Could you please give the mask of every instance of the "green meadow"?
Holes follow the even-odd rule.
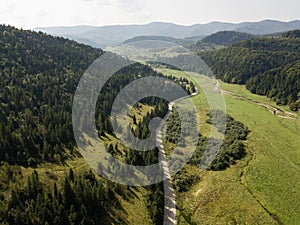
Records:
[[[234,85],[220,82],[221,89],[224,93],[227,113],[235,119],[243,123],[251,130],[246,143],[247,155],[228,169],[223,171],[200,171],[195,167],[187,165],[185,169],[196,176],[200,176],[200,181],[187,192],[177,193],[177,202],[178,212],[177,216],[178,224],[296,224],[300,224],[300,126],[299,113],[291,113],[287,106],[278,106],[266,97],[252,94],[241,85]],[[205,117],[209,107],[201,90],[200,94],[193,97],[193,101],[199,111],[202,126],[201,133],[207,135],[210,129],[205,123]],[[184,72],[167,69],[157,69],[163,73],[179,77],[188,75]],[[270,111],[272,107],[277,108],[286,115],[291,115],[291,118],[281,118]]]

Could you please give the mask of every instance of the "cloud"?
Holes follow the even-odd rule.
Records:
[[[0,14],[5,14],[13,12],[13,11],[15,8],[16,7],[12,4],[8,4],[10,5],[5,5],[1,7],[3,9],[0,9]]]
[[[145,4],[145,0],[111,0],[112,4],[116,4],[116,6],[124,11],[129,12],[134,12],[139,11],[144,8]]]
[[[96,4],[106,5],[110,5],[110,0],[82,0],[81,1],[85,2],[98,3]]]

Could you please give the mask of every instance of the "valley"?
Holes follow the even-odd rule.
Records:
[[[203,57],[210,67],[205,65],[207,76],[200,74],[198,65],[191,64],[181,69],[166,63],[174,59],[180,65],[185,65],[187,53],[174,46],[167,50],[160,46],[155,50],[142,47],[138,57],[136,50],[125,47],[121,53],[113,56],[113,63],[120,61],[128,64],[109,78],[98,96],[93,117],[96,130],[88,131],[89,102],[92,98],[82,98],[77,105],[82,113],[72,122],[72,106],[77,86],[83,74],[87,74],[92,84],[94,70],[85,71],[93,61],[105,54],[103,50],[62,38],[0,25],[0,119],[0,225],[21,224],[47,225],[132,224],[144,225],[165,224],[207,224],[216,225],[253,224],[296,225],[300,223],[300,164],[299,59],[299,31],[273,34],[261,37],[261,25],[269,22],[228,25],[231,31],[221,32],[205,37],[193,26],[180,27],[190,32],[185,36],[174,28],[174,36],[146,36],[132,37],[135,28],[155,31],[158,25],[168,27],[178,27],[171,24],[150,24],[147,29],[140,26],[128,28],[128,43],[144,40],[168,42],[186,45],[194,55]],[[150,77],[169,79],[164,82],[152,83],[149,88],[154,93],[168,93],[169,83],[174,83],[190,96],[177,99],[173,92],[171,103],[153,95],[139,100],[126,115],[111,116],[111,111],[119,92],[131,83]],[[150,150],[144,151],[145,146],[138,144],[134,147],[128,146],[117,138],[121,131],[127,137],[130,131],[139,141],[151,137],[151,120],[156,117],[167,118],[164,128],[162,122],[155,130],[155,141],[157,145]],[[189,99],[195,108],[198,121],[193,118],[185,105],[183,117],[198,129],[192,134],[186,133],[187,142],[181,142],[182,123],[177,106],[184,99]],[[149,178],[139,170],[128,169],[127,164],[137,168],[149,166],[161,162],[163,175],[155,174]],[[109,29],[81,26],[71,31],[73,35],[81,34],[80,30],[84,29],[84,34]],[[139,92],[149,90],[134,86],[125,96],[130,100]],[[225,129],[213,120],[216,115],[224,119]],[[191,146],[185,143],[197,139],[194,153],[190,157]],[[187,163],[171,177],[171,173],[189,156]],[[78,131],[84,147],[78,145],[74,137]],[[255,27],[256,34],[242,33],[250,27]],[[165,59],[164,63],[151,62],[151,52],[155,59]],[[118,131],[113,129],[114,121],[120,122]],[[282,23],[282,30],[288,29],[291,23]],[[136,56],[141,59],[132,63],[129,56]],[[172,155],[176,155],[169,164],[166,159]],[[129,107],[126,102],[119,102],[119,106]],[[122,125],[128,122],[129,126],[124,131]],[[110,158],[114,158],[124,164],[118,164]],[[213,101],[221,107],[213,108]],[[190,34],[199,34],[194,40]],[[115,52],[117,47],[106,48]],[[118,179],[129,183],[114,182]],[[160,175],[167,179],[159,181]],[[87,82],[85,87],[93,87]],[[78,125],[78,130],[74,129],[74,124]],[[191,68],[196,71],[183,71]],[[96,90],[89,88],[85,92]],[[136,140],[129,140],[136,145]],[[207,150],[210,143],[212,148]]]
[[[251,93],[243,86],[220,82],[220,86],[225,98],[227,113],[245,124],[251,130],[246,143],[247,156],[225,171],[201,171],[196,167],[188,165],[184,167],[192,174],[198,174],[200,181],[192,186],[187,192],[176,193],[178,224],[296,224],[299,220],[297,208],[299,207],[294,199],[299,199],[299,159],[300,155],[299,130],[300,123],[299,119],[299,113],[294,113],[286,106],[277,106],[274,102],[263,96],[259,96]],[[194,103],[204,111],[209,109],[202,94],[193,98]],[[179,76],[188,76],[183,72],[166,69],[158,69],[158,71]],[[279,113],[284,112],[287,118],[280,115],[273,115],[273,108],[278,108]],[[208,129],[202,127],[204,131]]]
[[[184,212],[189,215],[194,224],[223,224],[227,223],[238,224],[242,223],[249,224],[296,224],[299,220],[298,213],[299,205],[292,199],[299,199],[299,158],[300,154],[299,149],[299,120],[289,120],[276,117],[262,107],[251,101],[234,97],[230,95],[225,95],[227,110],[229,114],[249,127],[250,133],[246,146],[247,152],[246,158],[240,161],[235,165],[225,171],[219,172],[204,172],[200,175],[202,180],[190,191],[178,197],[182,201]],[[233,91],[232,85],[225,84],[220,86],[226,90]],[[187,223],[181,218],[182,224]],[[240,95],[240,92],[235,93]]]

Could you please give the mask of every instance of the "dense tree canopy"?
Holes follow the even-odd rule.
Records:
[[[0,211],[0,219],[3,224],[32,224],[75,225],[106,224],[125,223],[117,219],[117,216],[113,209],[121,207],[116,195],[115,185],[108,183],[104,185],[91,171],[81,175],[75,175],[71,169],[69,174],[64,181],[63,187],[59,188],[56,182],[51,188],[40,182],[39,175],[36,171],[29,177],[26,185],[21,189],[16,189],[12,190],[12,195],[5,210]]]
[[[242,41],[247,40],[249,40],[255,37],[256,36],[250,35],[252,34],[238,32],[232,31],[221,31],[214,34],[210,35],[206,37],[202,40],[199,42],[209,43],[214,44],[227,46],[230,45],[235,44]]]
[[[297,110],[300,106],[299,99],[300,85],[299,80],[300,72],[299,68],[300,52],[300,38],[291,38],[288,35],[288,38],[259,38],[241,42],[229,47],[220,50],[204,52],[199,53],[203,59],[213,70],[217,78],[221,79],[226,82],[240,84],[246,84],[246,86],[251,92],[262,95],[266,95],[271,98],[279,104],[289,104],[293,110]]]
[[[0,91],[0,114],[1,118],[0,127],[0,159],[13,163],[30,166],[36,165],[39,161],[55,161],[65,159],[65,149],[72,150],[75,145],[71,121],[72,100],[80,78],[91,63],[97,58],[103,54],[102,50],[79,44],[72,41],[57,37],[52,37],[41,33],[19,30],[9,26],[0,26]],[[97,127],[101,136],[107,133],[112,133],[110,110],[114,100],[119,91],[129,83],[138,78],[148,76],[162,76],[147,66],[140,64],[133,64],[118,71],[105,86],[103,91],[99,96],[96,114]]]
[[[31,165],[35,164],[37,160],[56,160],[63,157],[64,148],[70,149],[74,146],[71,123],[71,113],[72,99],[79,79],[88,66],[98,57],[103,53],[101,49],[96,49],[67,40],[62,38],[49,36],[41,33],[19,30],[9,26],[0,26],[0,100],[1,121],[0,124],[0,160],[4,159],[9,162],[25,165]]]
[[[235,120],[231,117],[225,113],[219,110],[216,110],[209,113],[210,119],[207,120],[207,123],[212,123],[211,119],[213,114],[215,115],[214,118],[221,119],[226,121],[226,129],[223,142],[220,148],[221,149],[217,149],[216,156],[212,162],[208,169],[215,170],[222,170],[227,168],[238,160],[244,157],[246,153],[244,142],[248,135],[249,131],[247,127],[240,122]],[[180,136],[180,121],[178,113],[175,110],[170,117],[169,124],[173,124],[167,130],[167,136],[166,138],[170,143],[177,144]],[[196,150],[193,155],[189,163],[195,165],[199,166],[203,156],[203,154],[207,147],[209,139],[203,136],[199,133],[199,141]],[[211,153],[215,151],[214,147],[219,145],[216,144],[221,140],[211,138],[210,141],[215,144],[212,144],[212,149],[210,149]],[[216,123],[216,129],[222,129],[217,126],[218,123]]]
[[[293,30],[295,31],[290,31],[282,34],[282,37],[287,38],[300,38],[300,30]]]

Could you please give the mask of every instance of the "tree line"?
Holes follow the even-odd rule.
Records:
[[[263,38],[259,38],[243,41],[223,49],[212,51],[200,52],[199,54],[203,59],[212,69],[217,78],[229,83],[240,84],[245,84],[247,88],[253,93],[267,96],[280,105],[290,105],[292,110],[297,111],[300,107],[299,97],[300,87],[300,75],[299,71],[300,51],[300,40],[297,36],[297,31],[283,34],[281,37]]]
[[[205,43],[209,43],[219,45],[227,46],[235,44],[245,40],[249,40],[255,37],[256,36],[247,33],[232,31],[221,31],[214,34],[208,36],[199,41],[200,42],[195,45],[201,45],[201,42]]]

